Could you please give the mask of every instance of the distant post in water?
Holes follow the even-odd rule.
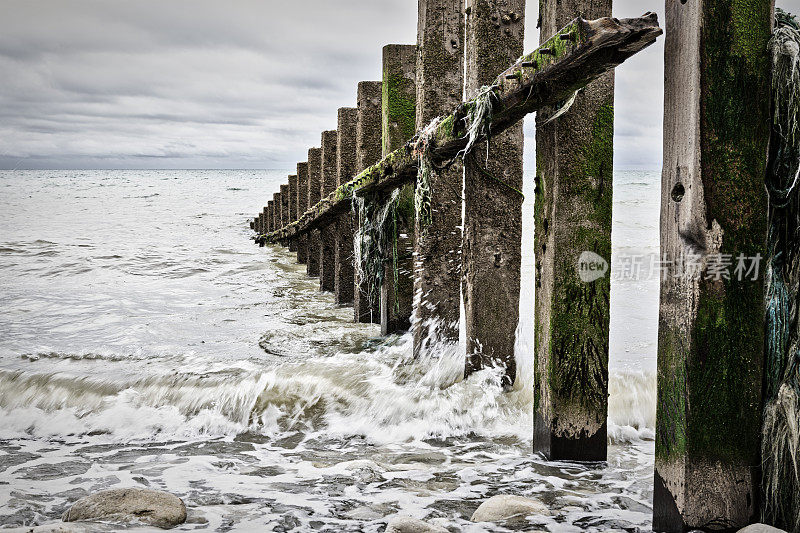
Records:
[[[297,218],[301,217],[308,208],[308,162],[297,163]],[[308,259],[308,234],[303,234],[297,240],[297,262],[301,264],[306,264]]]
[[[281,227],[287,226],[290,222],[289,211],[289,203],[290,194],[289,187],[288,183],[280,185],[281,201]],[[289,244],[288,242],[284,241],[283,245],[288,246]]]
[[[382,157],[381,107],[382,89],[382,82],[376,81],[363,81],[358,83],[357,103],[356,156],[357,172],[361,172],[379,161]],[[361,283],[357,268],[354,273],[354,317],[356,322],[365,323],[380,323],[379,301],[370,302],[368,288]],[[355,261],[360,260],[356,256]]]
[[[354,271],[353,254],[354,248],[353,237],[354,233],[352,212],[347,212],[338,218],[335,231],[334,282],[334,288],[336,303],[340,305],[353,303],[354,291]],[[337,187],[351,180],[356,174],[356,134],[358,110],[354,108],[340,108],[338,112],[337,141]]]
[[[320,200],[320,194],[322,166],[321,148],[312,148],[308,150],[308,178],[307,199],[309,208],[317,204]],[[321,244],[320,233],[316,228],[308,233],[307,275],[312,276],[320,276],[320,271],[319,265]]]
[[[321,242],[319,254],[320,290],[333,292],[335,288],[335,259],[334,255],[335,245],[335,234],[338,227],[334,222],[320,229],[320,236]],[[336,153],[337,139],[337,130],[324,131],[321,136],[322,154],[322,171],[320,185],[320,197],[325,197],[332,193],[337,187],[337,157]]]
[[[274,199],[268,201],[267,208],[266,226],[265,229],[266,232],[271,232],[275,230],[274,217],[274,203],[275,205]]]
[[[718,524],[734,531],[758,519],[760,447],[762,414],[761,397],[764,356],[764,266],[767,229],[766,158],[770,127],[770,59],[768,49],[773,13],[773,0],[707,0],[703,2],[666,1],[664,153],[661,207],[661,253],[666,266],[661,275],[658,354],[658,387],[653,530],[676,533]]]
[[[552,109],[537,113],[535,199],[535,236],[536,276],[535,323],[534,450],[554,460],[600,461],[607,458],[607,434],[610,272],[597,278],[582,275],[581,262],[588,260],[610,265],[613,164],[614,76],[613,71],[602,76],[578,93],[571,107],[562,116],[549,121],[556,111]],[[612,16],[612,0],[542,0],[540,10],[541,24],[540,43],[544,42],[578,15],[591,19]]]
[[[384,274],[380,294],[381,331],[384,336],[400,330],[409,330],[413,305],[413,273],[414,186],[409,184],[401,187],[395,209],[396,235],[392,236],[397,242],[384,256]],[[391,44],[383,47],[383,76],[381,108],[382,150],[383,157],[402,146],[416,133],[416,46]]]
[[[424,202],[431,207],[430,220],[415,219],[414,244],[414,318],[413,331],[415,356],[421,354],[435,338],[449,344],[458,343],[460,310],[462,215],[462,201],[463,165],[456,163],[447,170],[431,172],[429,176],[420,175],[417,180],[417,189],[430,191]],[[418,4],[416,129],[421,129],[438,116],[449,113],[462,102],[464,86],[464,0],[419,0]]]
[[[289,223],[294,222],[297,218],[297,182],[298,178],[295,174],[288,177],[289,185],[288,205]],[[292,238],[289,242],[289,250],[292,251],[297,252],[297,240]]]
[[[503,385],[510,388],[516,379],[515,344],[519,313],[520,291],[523,187],[523,123],[519,122],[503,133],[491,136],[488,149],[485,142],[475,147],[465,163],[465,202],[463,248],[463,290],[466,328],[466,375],[489,366],[505,366]],[[482,86],[491,85],[496,76],[523,54],[525,0],[470,0],[466,23],[466,97],[474,98]]]

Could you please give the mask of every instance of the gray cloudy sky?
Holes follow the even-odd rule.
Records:
[[[354,105],[357,81],[379,79],[382,44],[416,42],[416,0],[69,0],[0,0],[0,168],[290,168],[318,143],[321,130],[335,129],[336,109]],[[616,160],[617,167],[654,168],[660,167],[663,78],[663,37],[658,43],[617,69]],[[647,11],[657,11],[663,24],[663,0],[616,0],[615,17],[637,16]],[[526,51],[536,47],[538,0],[528,1]],[[528,120],[526,161],[533,162],[532,121]],[[783,0],[787,6],[800,0]]]

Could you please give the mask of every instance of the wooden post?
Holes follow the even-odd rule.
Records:
[[[353,236],[354,231],[352,212],[346,212],[338,218],[335,231],[334,269],[334,288],[336,303],[340,305],[353,303],[354,283],[354,272],[353,253],[354,249]],[[351,180],[357,174],[356,159],[356,131],[358,110],[354,108],[339,108],[337,122],[337,187]]]
[[[331,223],[320,229],[319,269],[320,273],[320,291],[331,291],[335,291],[335,234],[337,229],[336,224]],[[323,198],[331,193],[337,188],[337,157],[336,153],[337,139],[337,133],[335,129],[321,133],[321,145],[322,171],[320,185],[320,193]]]
[[[261,216],[261,222],[260,227],[262,231],[262,233],[265,233],[268,227],[269,221],[269,215],[268,206],[265,206],[262,211]]]
[[[264,226],[266,232],[271,232],[275,230],[274,217],[274,203],[275,205],[274,199],[268,201],[267,210],[267,214],[265,228]]]
[[[524,125],[520,121],[506,131],[490,138],[488,150],[485,142],[477,145],[465,164],[465,197],[463,253],[463,290],[466,328],[466,375],[488,366],[505,366],[503,386],[512,386],[517,375],[514,351],[519,314],[521,264],[523,163]],[[468,0],[466,26],[466,98],[474,98],[482,86],[491,85],[500,70],[523,54],[525,0]]]
[[[281,201],[280,192],[273,193],[273,211],[272,222],[274,227],[273,231],[278,229],[282,227],[281,218]]]
[[[413,265],[414,185],[408,184],[401,188],[396,210],[397,216],[396,259],[392,251],[384,257],[384,277],[380,292],[381,335],[387,335],[400,330],[408,330],[413,309]],[[383,77],[381,107],[382,153],[383,157],[404,145],[416,133],[416,46],[391,44],[383,47]]]
[[[307,200],[309,206],[313,206],[320,201],[320,188],[322,167],[321,148],[312,148],[308,150],[308,177]],[[307,275],[312,276],[319,276],[320,272],[319,264],[321,246],[320,233],[317,229],[308,233]]]
[[[289,208],[289,200],[290,196],[289,187],[288,183],[280,185],[281,203],[281,226],[285,226],[290,223]],[[290,244],[284,240],[284,245],[287,246]]]
[[[381,103],[382,93],[382,82],[376,81],[363,81],[358,83],[357,102],[356,155],[357,172],[361,172],[379,161],[382,157]],[[380,318],[379,302],[370,302],[367,288],[362,286],[356,269],[354,273],[354,317],[356,322],[365,323],[380,323]]]
[[[600,461],[607,458],[608,348],[610,296],[610,273],[591,281],[584,281],[578,274],[578,264],[584,252],[591,252],[610,264],[613,163],[614,72],[608,72],[584,88],[564,115],[547,124],[547,120],[556,110],[550,109],[537,114],[535,225],[536,280],[535,323],[534,449],[554,460]],[[544,42],[576,16],[581,15],[590,19],[611,16],[612,0],[542,0],[540,6],[541,28],[540,41]]]
[[[308,162],[297,163],[297,200],[296,198],[298,218],[308,209]],[[297,261],[301,264],[306,264],[308,260],[308,236],[304,234],[297,239]]]
[[[254,225],[254,230],[255,228],[256,233],[263,233],[263,213],[260,213],[256,218],[254,224],[252,221],[250,225]]]
[[[714,525],[736,531],[758,517],[764,322],[764,263],[758,264],[758,272],[736,274],[739,258],[766,256],[767,198],[764,183],[770,124],[770,59],[768,51],[773,9],[773,0],[712,0],[698,1],[666,0],[664,154],[661,207],[661,251],[668,268],[661,275],[658,359],[658,390],[653,527],[655,531],[678,532]],[[748,258],[746,267],[755,266]]]
[[[418,218],[415,223],[414,241],[414,354],[420,355],[435,338],[453,345],[458,342],[460,307],[461,243],[463,166],[457,163],[448,170],[431,173],[429,187],[432,210],[430,224],[422,227]],[[462,102],[464,85],[464,0],[418,0],[417,110],[416,125],[418,130],[438,116],[447,114]]]
[[[297,210],[297,181],[298,177],[295,175],[290,175],[288,178],[289,184],[288,206],[289,222],[290,223],[298,219]],[[297,239],[289,239],[289,251],[293,252],[297,252]]]

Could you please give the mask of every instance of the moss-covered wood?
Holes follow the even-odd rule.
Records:
[[[658,360],[658,399],[653,527],[657,531],[679,532],[716,524],[735,530],[757,519],[759,495],[758,477],[764,330],[764,264],[755,272],[740,276],[734,271],[740,255],[747,258],[766,256],[767,200],[764,184],[769,126],[769,65],[768,48],[773,8],[771,0],[707,0],[699,7],[676,0],[667,1],[664,172],[662,179],[661,252],[668,261],[676,261],[661,277]],[[729,262],[728,276],[718,276],[712,269],[722,261]],[[681,269],[681,261],[691,255],[698,271]]]
[[[494,114],[490,126],[492,132],[499,133],[518,122],[528,114],[564,101],[576,91],[623,62],[628,58],[653,43],[662,32],[654,13],[637,18],[616,20],[609,18],[593,20],[576,19],[561,30],[534,52],[523,57],[496,78]],[[389,190],[416,179],[419,155],[419,134],[401,148],[387,155],[380,162],[365,170],[312,207],[297,220],[266,236],[268,240],[283,239],[328,223],[330,217],[349,209],[351,195]],[[434,163],[442,163],[455,157],[467,144],[464,118],[475,104],[474,100],[462,104],[450,114],[441,118],[429,140],[431,157]]]

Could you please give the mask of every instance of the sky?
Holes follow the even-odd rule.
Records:
[[[380,79],[382,46],[389,43],[412,44],[416,41],[416,0],[97,0],[0,0],[0,169],[77,168],[251,168],[290,169],[306,158],[307,149],[320,144],[320,131],[336,128],[337,108],[354,106],[358,81]],[[660,169],[663,107],[663,36],[658,42],[617,68],[616,100],[615,165],[619,168]],[[663,26],[663,0],[615,0],[614,15],[622,19],[654,10]],[[538,0],[531,0],[526,5],[526,52],[537,47]],[[526,168],[533,168],[533,117],[526,121]],[[778,0],[780,5],[800,8],[800,0]]]

